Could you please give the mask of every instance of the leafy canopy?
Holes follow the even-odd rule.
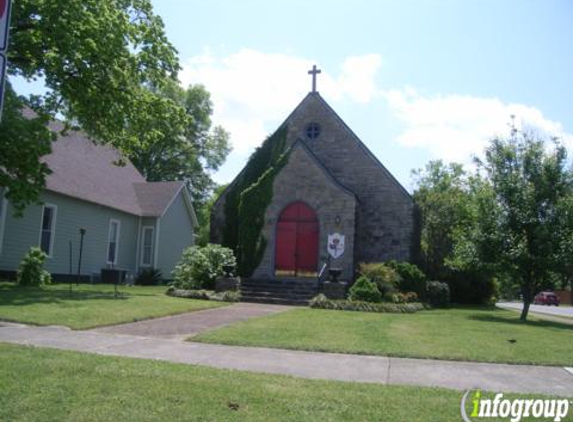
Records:
[[[202,199],[213,185],[208,172],[219,167],[228,153],[228,136],[221,127],[211,129],[210,117],[212,109],[208,92],[202,86],[192,86],[187,91],[179,87],[177,80],[179,65],[176,51],[166,37],[163,22],[153,11],[150,0],[18,0],[13,4],[8,55],[9,76],[41,81],[47,89],[41,96],[17,97],[9,85],[3,119],[0,126],[0,185],[8,187],[8,197],[17,210],[36,200],[50,170],[40,162],[40,157],[50,152],[50,142],[55,138],[46,125],[49,119],[57,116],[64,119],[70,126],[78,126],[94,139],[110,143],[124,153],[149,180],[186,179],[195,199]],[[22,112],[36,118],[22,119]],[[34,110],[33,115],[26,108]]]

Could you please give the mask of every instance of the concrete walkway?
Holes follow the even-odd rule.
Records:
[[[5,323],[0,328],[0,342],[4,342],[109,355],[162,360],[187,364],[196,364],[219,368],[242,370],[273,374],[281,374],[307,378],[403,385],[434,386],[462,390],[477,388],[497,392],[537,393],[573,397],[573,374],[563,368],[534,366],[474,363],[416,359],[410,359],[281,350],[277,349],[229,346],[184,342],[172,339],[146,337],[94,331],[74,331],[61,327],[39,327]]]
[[[184,339],[197,334],[237,322],[286,311],[293,308],[286,306],[249,303],[238,303],[229,306],[192,312],[183,314],[106,327],[93,329],[96,332],[122,334],[169,339]]]

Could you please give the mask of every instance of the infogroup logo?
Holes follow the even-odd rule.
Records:
[[[493,399],[489,398],[483,398],[480,390],[475,390],[471,398],[471,405],[469,407],[467,402],[472,390],[467,390],[462,398],[460,409],[462,418],[466,422],[473,422],[484,419],[491,418],[506,418],[512,422],[520,422],[522,418],[534,418],[551,420],[555,422],[559,422],[568,414],[571,403],[568,399],[510,399],[504,398],[504,393],[497,393]],[[468,407],[471,409],[468,416]]]

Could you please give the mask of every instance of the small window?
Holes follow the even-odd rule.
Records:
[[[146,227],[143,227],[143,231],[142,238],[143,238],[142,245],[142,251],[141,266],[152,266],[153,250],[153,241],[154,229],[151,225]]]
[[[307,126],[306,130],[306,134],[307,138],[311,139],[315,139],[320,135],[321,131],[320,126],[316,123],[309,123]]]
[[[39,242],[41,250],[51,257],[53,253],[53,248],[55,229],[56,207],[57,206],[45,204],[43,208],[42,215],[40,235],[40,240]]]
[[[120,221],[111,219],[110,221],[108,237],[108,243],[107,264],[117,264],[118,249],[119,241],[120,225]]]

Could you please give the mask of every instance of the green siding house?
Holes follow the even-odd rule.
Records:
[[[45,190],[40,196],[40,204],[27,206],[22,217],[15,217],[11,206],[0,187],[0,273],[13,274],[22,258],[31,246],[40,246],[47,254],[46,269],[57,279],[77,275],[80,246],[80,229],[84,229],[81,266],[82,279],[98,280],[102,269],[124,270],[130,278],[146,268],[158,268],[166,279],[171,279],[171,272],[185,248],[194,244],[194,232],[198,222],[184,182],[147,182],[129,161],[122,166],[116,164],[121,155],[110,146],[96,145],[81,132],[69,131],[66,136],[62,136],[52,145],[52,153],[43,159],[53,172],[48,176]]]

